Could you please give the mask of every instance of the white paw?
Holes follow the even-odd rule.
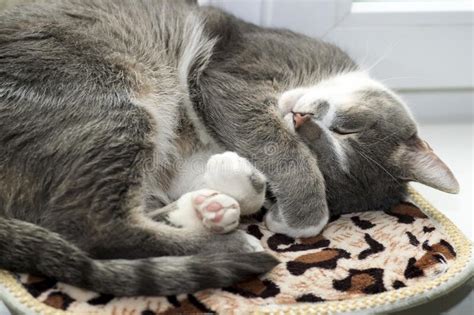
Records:
[[[233,184],[240,185],[248,185],[248,178],[255,172],[259,173],[251,163],[246,159],[238,155],[237,153],[229,151],[211,156],[206,165],[205,180],[209,183],[228,185],[230,180]]]
[[[308,92],[308,88],[297,88],[285,92],[281,95],[278,101],[278,107],[283,117],[293,111],[295,105],[300,98]]]
[[[225,152],[225,153],[213,155],[208,161],[206,167],[206,171],[204,177],[206,187],[217,190],[233,197],[239,201],[243,214],[249,214],[258,211],[263,203],[264,199],[266,184],[265,176],[259,171],[246,159],[233,152]]]
[[[264,249],[260,241],[255,237],[244,232],[245,233],[244,238],[246,239],[248,246],[249,251],[252,252],[263,252],[264,250]]]
[[[193,193],[192,204],[197,216],[201,220],[204,227],[215,233],[226,233],[236,229],[239,223],[240,215],[240,210],[239,203],[234,198],[216,191],[207,189],[203,189]]]

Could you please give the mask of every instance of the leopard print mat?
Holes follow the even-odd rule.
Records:
[[[39,301],[54,308],[77,314],[107,314],[138,315],[208,313],[235,313],[240,314],[252,311],[259,306],[278,305],[293,305],[300,302],[319,303],[325,301],[344,300],[398,289],[435,278],[447,271],[456,259],[457,254],[446,235],[417,207],[410,203],[402,203],[385,212],[377,211],[349,214],[333,218],[321,234],[311,238],[295,239],[268,231],[259,220],[241,226],[250,234],[260,239],[265,249],[277,256],[282,262],[274,270],[265,276],[222,289],[206,290],[192,294],[162,297],[133,297],[121,298],[82,290],[53,280],[24,275],[16,275],[18,281]]]

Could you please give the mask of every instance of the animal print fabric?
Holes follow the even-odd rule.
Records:
[[[19,275],[19,280],[34,297],[45,304],[77,314],[114,314],[133,315],[208,313],[242,314],[254,310],[258,307],[275,304],[318,303],[331,300],[342,300],[394,290],[436,277],[448,269],[456,257],[456,253],[447,238],[419,208],[409,203],[402,203],[385,212],[377,211],[349,214],[333,218],[329,224],[319,236],[301,239],[295,239],[268,231],[259,219],[240,227],[260,239],[265,248],[279,258],[282,262],[272,272],[265,276],[240,283],[228,288],[208,290],[186,295],[162,297],[135,297],[121,298],[85,291],[53,280],[24,275]]]

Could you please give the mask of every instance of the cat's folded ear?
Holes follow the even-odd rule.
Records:
[[[400,148],[397,155],[401,167],[403,179],[419,182],[426,185],[445,192],[455,194],[459,192],[459,184],[451,171],[445,163],[437,156],[426,142],[415,135],[404,144]]]

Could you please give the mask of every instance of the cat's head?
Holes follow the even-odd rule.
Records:
[[[363,72],[350,72],[321,81],[317,85],[295,89],[284,93],[279,100],[279,108],[288,127],[302,139],[317,157],[320,168],[325,178],[330,209],[336,213],[349,211],[374,209],[386,206],[404,197],[408,181],[415,181],[449,193],[456,193],[460,190],[458,183],[449,169],[436,155],[425,141],[419,138],[415,121],[404,103],[391,91],[381,84],[371,79]]]

